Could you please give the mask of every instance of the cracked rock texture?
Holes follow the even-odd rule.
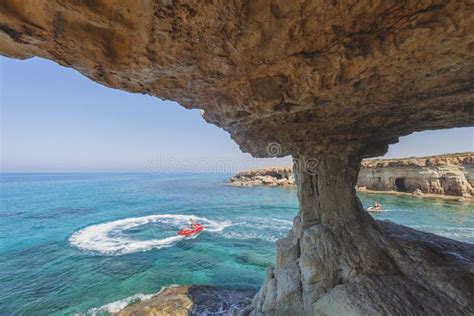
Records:
[[[266,147],[270,142],[278,142],[282,149],[279,155],[310,154],[332,151],[362,151],[366,155],[380,153],[399,136],[426,129],[466,126],[473,123],[474,33],[474,10],[472,0],[444,1],[375,1],[371,0],[333,1],[273,1],[263,0],[241,1],[178,1],[168,0],[123,2],[118,0],[83,1],[3,0],[0,4],[0,51],[3,55],[19,58],[39,56],[54,60],[62,65],[74,68],[90,78],[108,86],[175,100],[185,107],[204,109],[204,119],[226,129],[243,150],[258,156],[267,156]]]
[[[365,0],[318,1],[306,0],[219,0],[199,1],[158,0],[154,1],[84,0],[2,0],[0,4],[0,54],[16,58],[44,57],[77,70],[91,79],[108,86],[174,100],[186,107],[204,109],[204,120],[226,129],[243,150],[257,157],[294,155],[300,210],[289,236],[278,244],[278,260],[253,304],[245,313],[259,314],[393,314],[420,315],[473,314],[474,284],[469,246],[451,241],[443,242],[444,248],[435,250],[418,233],[397,235],[395,226],[377,224],[362,209],[354,191],[362,157],[382,155],[401,135],[423,130],[474,125],[474,4],[472,0],[407,0],[403,1]]]

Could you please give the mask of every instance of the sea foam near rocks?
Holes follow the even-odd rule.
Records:
[[[145,294],[139,293],[129,297],[109,303],[100,307],[90,309],[87,313],[83,314],[78,314],[81,316],[85,315],[90,316],[96,316],[113,313],[116,313],[120,311],[130,304],[135,302],[142,301],[149,299],[159,293],[151,294]]]

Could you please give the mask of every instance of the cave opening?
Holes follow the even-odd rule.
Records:
[[[395,180],[395,184],[398,192],[407,192],[407,188],[405,182],[405,178],[396,178]]]

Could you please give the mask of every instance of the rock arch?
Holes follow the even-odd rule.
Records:
[[[381,0],[305,1],[256,0],[176,1],[167,0],[122,2],[113,0],[89,1],[37,1],[5,0],[0,2],[0,54],[16,58],[43,57],[76,69],[89,78],[107,86],[174,100],[186,107],[203,109],[205,120],[225,129],[243,150],[257,157],[268,157],[267,144],[278,143],[280,156],[291,154],[295,159],[300,211],[288,236],[278,243],[278,259],[249,311],[255,315],[320,314],[474,314],[473,250],[471,246],[385,222],[377,223],[363,211],[354,189],[361,158],[384,154],[389,144],[414,131],[474,125],[474,6],[471,0],[454,1],[385,1]],[[302,161],[309,162],[310,168],[299,168]]]

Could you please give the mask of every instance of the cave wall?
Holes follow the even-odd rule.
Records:
[[[43,57],[75,69],[95,81],[111,87],[176,101],[184,107],[202,109],[205,120],[225,129],[244,151],[259,157],[349,152],[367,157],[383,155],[389,144],[397,141],[400,136],[423,130],[474,125],[474,9],[471,0],[444,1],[440,0],[409,1],[361,0],[327,1],[238,0],[194,1],[160,0],[122,2],[117,0],[75,1],[51,0],[2,0],[0,4],[0,54],[15,58]],[[280,150],[268,152],[268,146],[277,143]]]

